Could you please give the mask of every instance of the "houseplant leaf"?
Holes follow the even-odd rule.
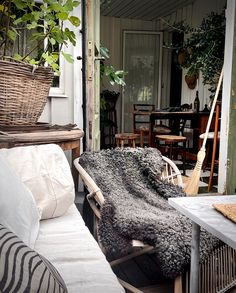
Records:
[[[64,57],[69,63],[73,63],[74,61],[74,60],[71,54],[66,53],[62,51],[61,52]]]

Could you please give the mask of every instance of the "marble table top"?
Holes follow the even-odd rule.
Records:
[[[228,219],[214,208],[212,205],[215,203],[226,203],[224,204],[236,203],[236,195],[231,195],[229,196],[202,196],[192,197],[170,198],[168,199],[169,204],[181,213],[206,230],[236,250],[236,223]]]

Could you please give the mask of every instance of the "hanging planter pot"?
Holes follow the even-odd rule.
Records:
[[[198,76],[195,74],[191,76],[189,75],[185,75],[185,81],[189,89],[194,89],[196,87]]]
[[[0,61],[0,125],[31,125],[37,122],[46,104],[49,91],[53,78],[53,73],[51,68],[42,66],[38,67],[21,62],[1,60]]]

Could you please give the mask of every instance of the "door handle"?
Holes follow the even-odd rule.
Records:
[[[94,59],[96,61],[105,61],[105,57],[101,56],[95,56]]]

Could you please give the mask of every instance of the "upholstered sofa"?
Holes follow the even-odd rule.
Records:
[[[19,147],[0,150],[0,257],[1,261],[0,272],[0,292],[47,292],[106,293],[119,293],[124,291],[110,267],[98,245],[85,225],[83,220],[74,203],[75,195],[73,181],[70,171],[70,167],[62,150],[57,145],[50,144],[46,145]]]

